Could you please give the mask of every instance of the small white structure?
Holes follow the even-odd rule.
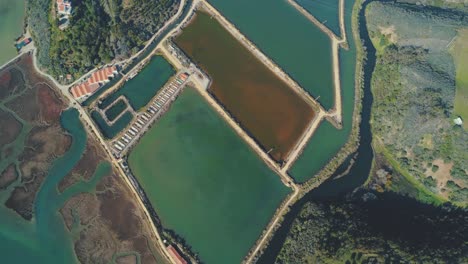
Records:
[[[462,126],[463,125],[463,121],[461,117],[458,117],[453,120],[456,125]]]

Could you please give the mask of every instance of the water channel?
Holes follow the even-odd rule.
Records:
[[[364,189],[353,193],[354,189],[361,187],[367,179],[370,171],[373,158],[373,153],[371,144],[372,138],[370,123],[370,117],[373,98],[371,91],[371,80],[376,61],[376,52],[370,41],[366,26],[366,19],[364,13],[366,7],[371,1],[364,3],[359,15],[360,24],[359,33],[367,52],[367,58],[364,69],[364,94],[362,103],[361,122],[359,126],[361,137],[356,159],[349,172],[344,176],[336,177],[346,170],[349,164],[349,159],[341,166],[329,180],[307,194],[295,204],[291,208],[280,228],[276,232],[268,247],[257,263],[274,263],[283,245],[291,227],[305,203],[316,201],[327,201],[337,203],[347,203],[346,197],[354,197],[352,201],[368,211],[368,226],[377,233],[389,239],[401,239],[409,243],[420,244],[422,240],[430,245],[437,244],[439,237],[431,234],[436,227],[431,224],[415,222],[415,216],[434,219],[443,218],[449,228],[448,233],[461,223],[451,222],[452,216],[463,214],[468,218],[468,211],[464,209],[458,209],[448,205],[441,207],[425,204],[410,198],[394,193],[378,193]],[[364,197],[369,194],[375,199],[368,200],[356,200],[356,197]]]
[[[34,218],[30,221],[25,220],[15,213],[5,207],[0,207],[1,222],[0,235],[0,253],[2,257],[2,263],[78,263],[74,250],[73,241],[70,233],[66,228],[62,217],[59,211],[67,200],[79,193],[93,191],[98,181],[109,172],[111,168],[109,163],[100,163],[93,176],[89,182],[80,182],[67,189],[63,194],[58,193],[57,187],[59,183],[73,168],[79,160],[85,150],[87,139],[86,132],[78,116],[79,112],[75,109],[71,109],[62,113],[61,120],[62,127],[72,136],[72,145],[65,154],[54,161],[37,194],[34,204]]]
[[[343,129],[338,130],[327,121],[323,121],[314,133],[304,150],[288,172],[289,172],[296,182],[302,183],[308,180],[318,173],[338,152],[343,147],[347,141],[352,127],[354,109],[355,87],[355,66],[356,56],[355,43],[352,34],[351,22],[352,16],[352,9],[355,1],[345,1],[345,15],[344,19],[349,48],[348,50],[341,48],[339,50],[340,74],[341,81],[342,99]],[[322,9],[314,9],[316,14]],[[338,12],[337,8],[334,12]]]

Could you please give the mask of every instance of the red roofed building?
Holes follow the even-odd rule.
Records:
[[[187,261],[183,258],[180,255],[176,248],[171,245],[170,244],[167,248],[168,251],[172,260],[177,264],[187,264]]]
[[[70,0],[56,0],[57,8],[59,14],[66,15],[70,15],[72,9]]]
[[[82,83],[72,87],[70,91],[75,99],[94,93],[97,90],[105,83],[109,82],[109,78],[113,77],[118,73],[116,66],[110,66],[112,67],[107,67],[97,71],[93,73],[89,79]]]
[[[188,78],[188,74],[184,73],[183,73],[178,76],[184,81]]]

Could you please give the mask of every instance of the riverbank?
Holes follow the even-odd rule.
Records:
[[[351,121],[352,123],[350,133],[348,139],[345,144],[321,170],[313,177],[300,185],[302,190],[302,195],[317,187],[331,176],[336,170],[346,159],[349,156],[357,150],[359,146],[359,140],[360,134],[359,129],[359,125],[361,121],[362,101],[364,85],[364,69],[366,57],[366,51],[364,50],[362,42],[359,35],[359,20],[358,16],[361,6],[361,0],[355,2],[353,5],[351,15],[351,29],[356,51],[354,83],[354,102],[353,113]]]
[[[352,136],[347,144],[335,158],[333,166],[329,163],[328,172],[324,170],[319,175],[329,180],[323,180],[309,181],[309,185],[304,185],[298,201],[291,206],[289,212],[283,216],[282,224],[278,228],[271,240],[269,247],[264,250],[264,254],[258,259],[258,263],[273,263],[286,239],[293,222],[299,214],[302,208],[309,200],[322,199],[330,199],[341,195],[352,190],[365,182],[369,173],[372,157],[371,140],[369,120],[370,118],[370,108],[372,104],[372,95],[370,92],[370,78],[373,68],[372,60],[367,60],[367,52],[361,39],[360,24],[360,19],[362,12],[362,6],[366,0],[358,0],[353,4],[352,15],[352,28],[357,50],[356,59],[356,74],[355,83],[356,95],[354,103],[355,111],[353,118],[353,128]],[[356,156],[351,153],[359,153],[354,162],[350,162],[352,158]],[[360,133],[366,133],[364,138],[359,137]],[[342,175],[346,170],[350,173],[344,176]],[[334,178],[340,176],[338,180]],[[359,146],[357,150],[355,146]],[[309,192],[312,188],[316,188]]]

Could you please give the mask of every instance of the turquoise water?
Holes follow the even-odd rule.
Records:
[[[351,14],[354,1],[345,1],[345,13],[346,31],[350,47],[349,52],[341,48],[339,53],[340,59],[340,67],[342,94],[343,112],[343,130],[336,130],[331,124],[325,121],[321,124],[308,143],[303,153],[293,165],[289,172],[294,179],[298,182],[304,182],[311,178],[322,168],[327,164],[329,160],[335,156],[348,139],[352,126],[352,122],[354,106],[355,86],[355,62],[356,58],[355,45],[351,29]]]
[[[257,240],[278,206],[290,190],[282,184],[278,175],[269,169],[264,163],[193,88],[186,88],[169,110],[144,136],[130,154],[129,159],[130,167],[146,193],[161,220],[164,227],[173,230],[185,240],[200,257],[204,263],[239,264]]]
[[[235,0],[210,0],[208,1],[269,57],[274,61],[306,90],[315,97],[320,96],[319,100],[326,110],[334,106],[332,63],[330,40],[327,36],[295,9],[286,0]]]
[[[163,56],[157,55],[151,59],[149,63],[132,79],[127,82],[115,92],[104,99],[99,105],[100,109],[104,109],[108,106],[120,96],[123,95],[128,99],[131,106],[137,111],[149,103],[152,98],[175,73],[175,70]]]
[[[64,155],[53,162],[47,176],[37,194],[34,207],[34,217],[32,221],[28,222],[12,211],[4,207],[0,207],[0,253],[2,263],[49,263],[53,264],[74,263],[78,262],[74,252],[72,239],[59,212],[66,200],[79,193],[92,191],[99,180],[110,171],[110,163],[101,163],[95,173],[93,179],[89,182],[80,182],[65,191],[62,195],[58,193],[57,185],[73,168],[84,153],[87,139],[86,132],[78,117],[80,113],[75,109],[64,111],[61,118],[62,127],[72,136],[72,143],[70,148]]]
[[[339,0],[294,0],[323,24],[339,37],[340,37],[339,14]]]

